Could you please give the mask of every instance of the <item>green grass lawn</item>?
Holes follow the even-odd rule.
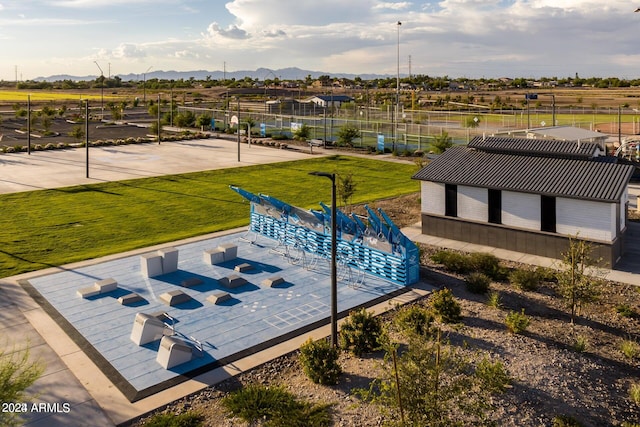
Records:
[[[419,183],[410,179],[416,169],[416,165],[342,156],[150,178],[0,195],[0,278],[51,266],[55,266],[245,225],[249,223],[249,203],[227,186],[233,184],[255,193],[264,193],[303,208],[319,208],[319,201],[331,204],[331,184],[328,179],[308,175],[310,171],[335,172],[339,174],[352,173],[357,188],[352,202],[359,203],[419,191]]]

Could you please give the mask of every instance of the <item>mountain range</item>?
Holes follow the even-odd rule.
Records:
[[[132,81],[145,79],[182,80],[188,80],[192,78],[196,80],[206,80],[208,77],[213,80],[230,79],[242,80],[246,77],[253,79],[264,80],[277,78],[280,80],[302,80],[309,76],[314,79],[324,75],[329,75],[332,77],[352,79],[356,77],[360,77],[364,80],[370,80],[380,78],[386,78],[390,75],[364,74],[333,73],[305,70],[295,67],[289,67],[287,68],[277,69],[259,68],[255,70],[223,71],[218,70],[216,71],[198,70],[190,71],[163,71],[161,70],[148,72],[146,75],[133,73],[116,75],[124,81]],[[36,81],[46,81],[50,82],[67,80],[78,81],[85,81],[94,80],[99,76],[95,75],[83,76],[61,75],[54,75],[46,77],[40,77],[33,79]]]

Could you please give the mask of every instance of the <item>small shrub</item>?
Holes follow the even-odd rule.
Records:
[[[496,291],[491,291],[493,292],[489,292],[486,304],[490,307],[494,308],[499,309],[502,307],[501,295],[500,293]]]
[[[52,143],[47,143],[44,147],[45,150],[51,150],[55,148],[56,148],[54,144]]]
[[[380,320],[364,308],[358,310],[352,311],[341,327],[340,334],[340,342],[343,349],[350,351],[357,356],[377,350],[380,346],[379,339],[382,334],[382,328]]]
[[[551,268],[546,267],[542,267],[538,266],[535,270],[539,276],[541,282],[557,283],[557,271]]]
[[[629,395],[632,402],[633,402],[637,405],[640,405],[640,383],[632,383],[629,390]]]
[[[498,258],[492,254],[479,252],[480,253],[473,253],[467,256],[472,267],[472,270],[483,273],[487,276],[493,279],[498,280],[502,279],[504,275],[504,272],[500,265],[500,262]]]
[[[582,335],[578,335],[575,339],[573,345],[573,349],[578,352],[585,352],[587,348],[588,342],[586,337]]]
[[[330,346],[326,339],[322,339],[314,342],[310,337],[300,348],[300,362],[306,375],[316,384],[332,385],[337,384],[342,371],[341,367],[338,362],[338,358],[339,354],[337,349]]]
[[[635,312],[628,304],[620,304],[616,306],[616,311],[620,316],[625,317],[634,317],[636,313]]]
[[[623,340],[621,344],[620,345],[620,349],[623,354],[629,359],[633,359],[637,357],[638,356],[639,348],[638,343],[632,340]]]
[[[459,253],[450,251],[442,250],[432,255],[431,258],[433,261],[444,266],[446,270],[457,273],[465,274],[473,270],[473,267],[468,257]]]
[[[582,427],[582,424],[578,420],[571,416],[567,415],[559,415],[554,417],[552,423],[552,427]]]
[[[399,329],[406,333],[424,336],[430,336],[433,334],[432,325],[434,318],[433,312],[423,307],[416,305],[411,306],[401,309],[395,317],[394,322]]]
[[[509,385],[511,381],[510,376],[501,361],[492,362],[485,356],[478,365],[475,372],[477,377],[481,380],[484,389],[489,391],[491,393],[503,393]]]
[[[265,426],[279,427],[286,426],[299,426],[322,427],[331,425],[332,419],[328,410],[330,406],[325,404],[313,405],[307,402],[301,402],[291,393],[287,391],[282,387],[269,387],[261,385],[250,385],[223,398],[222,403],[224,407],[234,415],[254,425],[259,422]]]
[[[204,421],[204,417],[198,414],[191,412],[187,412],[182,414],[156,414],[142,424],[146,427],[199,427],[203,425]]]
[[[526,330],[530,323],[529,317],[525,315],[524,309],[522,309],[521,312],[516,312],[512,311],[506,316],[505,320],[505,324],[511,333],[518,334],[522,333]]]
[[[466,288],[471,292],[477,294],[484,294],[488,292],[491,281],[490,277],[483,273],[479,272],[473,272],[466,276],[465,281]]]
[[[462,320],[460,303],[458,303],[450,289],[446,288],[441,290],[434,292],[431,299],[431,305],[437,315],[443,323],[457,323]]]
[[[526,269],[519,268],[512,271],[509,276],[509,282],[517,288],[524,291],[534,291],[538,289],[540,285],[542,279],[540,274],[538,270]]]

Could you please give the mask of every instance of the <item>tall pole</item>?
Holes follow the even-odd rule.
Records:
[[[101,120],[104,120],[104,75],[103,71],[99,65],[97,61],[94,61],[101,73],[100,79],[101,81]]]
[[[160,146],[161,140],[161,121],[160,94],[158,94],[157,99],[157,118],[158,138],[158,143]]]
[[[146,108],[147,105],[146,102],[146,73],[150,71],[152,67],[151,65],[143,74],[143,102]]]
[[[86,178],[89,178],[89,101],[87,98],[85,101],[85,136],[86,158]]]
[[[238,121],[237,128],[237,161],[240,162],[240,105],[239,96],[237,99],[237,117]]]
[[[28,155],[32,154],[31,153],[31,108],[30,95],[28,95],[27,104],[27,136],[28,134],[27,141],[27,147]]]
[[[400,28],[402,24],[400,20],[397,23],[397,72],[396,97],[394,117],[395,121],[393,132],[394,137],[392,151],[396,152],[395,151],[396,146],[397,132],[399,116],[399,99],[400,79],[399,75],[400,61]]]
[[[331,347],[336,348],[338,344],[337,323],[337,229],[336,182],[336,173],[318,172],[310,172],[310,175],[326,177],[332,181],[332,195],[331,218],[331,321]]]

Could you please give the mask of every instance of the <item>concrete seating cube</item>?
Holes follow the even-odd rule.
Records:
[[[275,287],[277,286],[285,283],[285,281],[282,277],[278,276],[274,276],[269,278],[265,279],[261,282],[261,285],[265,287]]]
[[[222,244],[218,246],[218,249],[222,251],[224,255],[224,262],[229,261],[237,258],[237,245],[230,243],[225,243],[227,244]]]
[[[143,345],[160,339],[164,336],[166,325],[156,317],[152,315],[144,313],[137,313],[134,322],[133,328],[130,337],[132,341],[138,345]]]
[[[171,273],[177,271],[178,267],[178,249],[171,247],[158,250],[158,254],[162,256],[162,273],[165,274]]]
[[[244,272],[248,271],[253,270],[254,267],[251,264],[247,263],[241,263],[243,264],[236,265],[234,269],[235,271],[240,272]]]
[[[93,286],[88,287],[77,290],[77,294],[83,298],[88,298],[109,292],[113,291],[117,289],[117,281],[112,278],[104,279],[95,282]]]
[[[161,294],[159,298],[163,303],[170,306],[174,306],[185,303],[191,300],[191,297],[180,290],[176,290]]]
[[[182,340],[176,337],[164,336],[161,341],[156,360],[163,368],[168,369],[182,364],[188,362],[192,359],[193,346]]]
[[[140,255],[141,271],[144,276],[149,278],[159,276],[163,274],[163,259],[161,255],[156,252]]]
[[[136,303],[144,300],[145,299],[138,294],[133,292],[122,296],[118,298],[118,302],[122,305],[128,305]]]
[[[243,278],[237,275],[229,275],[231,276],[224,277],[219,280],[219,283],[224,287],[233,289],[243,285],[247,283],[247,281]]]
[[[230,294],[226,292],[222,291],[218,291],[220,292],[216,292],[208,297],[207,296],[207,301],[208,301],[214,304],[218,304],[229,300],[232,298]]]
[[[194,287],[204,283],[202,279],[196,277],[192,277],[181,281],[180,286],[188,288]]]
[[[217,264],[224,262],[224,252],[218,248],[214,249],[206,250],[203,253],[203,261],[208,264],[212,265]]]

